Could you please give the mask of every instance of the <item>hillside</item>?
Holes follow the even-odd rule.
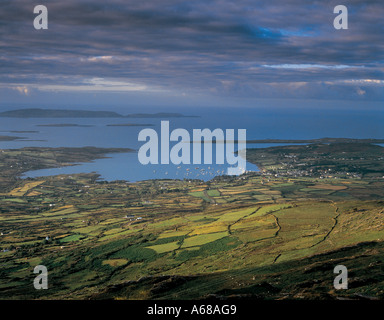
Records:
[[[260,299],[384,299],[384,278],[383,274],[384,250],[384,179],[371,174],[359,176],[332,177],[326,176],[274,175],[275,165],[264,165],[264,171],[237,176],[222,176],[206,182],[199,180],[149,180],[132,183],[125,181],[100,181],[97,174],[63,175],[22,180],[17,178],[20,173],[31,168],[67,165],[71,162],[86,161],[103,156],[107,152],[123,152],[128,150],[87,148],[25,148],[16,150],[3,150],[0,174],[4,186],[0,195],[1,210],[0,221],[0,299],[191,299],[215,297],[222,299],[230,297]],[[358,169],[365,169],[369,161],[368,156],[380,156],[382,148],[349,144],[342,155],[346,159],[359,156],[359,152],[368,152]],[[32,269],[40,263],[49,269],[49,290],[31,290]],[[253,155],[255,160],[271,157],[263,161],[280,162],[274,155],[284,156],[287,152],[301,152],[301,146],[263,149],[262,153]],[[334,267],[341,264],[348,268],[349,290],[336,291],[333,286]],[[305,160],[338,149],[332,146],[315,145],[307,148]],[[19,162],[16,168],[8,164]]]

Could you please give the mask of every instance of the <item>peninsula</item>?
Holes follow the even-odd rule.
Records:
[[[166,112],[152,114],[148,113],[141,113],[124,115],[111,111],[102,111],[84,110],[52,109],[30,108],[25,109],[19,109],[0,112],[0,117],[21,118],[173,118],[194,117],[198,116],[189,116],[178,113],[164,113]]]

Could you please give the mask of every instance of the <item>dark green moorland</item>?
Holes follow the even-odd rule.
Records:
[[[319,143],[248,150],[247,159],[260,167],[260,173],[248,173],[238,177],[219,177],[207,182],[199,180],[152,180],[133,183],[122,181],[105,182],[99,180],[96,174],[65,175],[22,180],[18,177],[22,172],[33,169],[68,165],[73,162],[88,161],[112,152],[127,152],[123,149],[73,148],[27,148],[15,150],[1,150],[0,155],[0,265],[0,299],[202,299],[206,298],[277,299],[384,299],[384,169],[383,164],[384,148],[370,143],[353,141],[346,143]],[[33,268],[38,264],[46,265],[49,273],[49,290],[35,290],[33,286]],[[334,266],[344,264],[349,272],[349,290],[335,290],[333,286]]]

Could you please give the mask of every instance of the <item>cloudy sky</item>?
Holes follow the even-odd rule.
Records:
[[[319,1],[301,0],[212,0],[177,1],[171,0],[147,0],[143,1],[119,0],[44,0],[36,2],[29,0],[2,0],[0,12],[0,106],[94,105],[189,106],[193,105],[206,106],[256,106],[267,101],[274,105],[288,101],[298,101],[310,107],[311,103],[333,101],[363,107],[379,107],[384,98],[384,0],[323,0]],[[349,12],[349,30],[336,30],[333,26],[334,15],[333,8],[340,3],[346,5]],[[33,7],[39,4],[47,5],[49,15],[49,30],[35,30]]]

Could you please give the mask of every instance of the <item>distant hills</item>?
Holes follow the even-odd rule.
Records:
[[[29,108],[27,109],[20,109],[0,112],[0,117],[23,118],[173,118],[194,117],[198,116],[188,116],[178,113],[156,113],[152,114],[142,113],[123,115],[115,112],[109,111],[101,111],[79,110],[70,110],[62,109],[64,110],[52,109]]]
[[[97,111],[75,110],[63,110],[47,109],[31,108],[29,109],[20,109],[2,112],[0,113],[0,117],[25,118],[109,118],[124,117],[118,113],[107,111]]]

